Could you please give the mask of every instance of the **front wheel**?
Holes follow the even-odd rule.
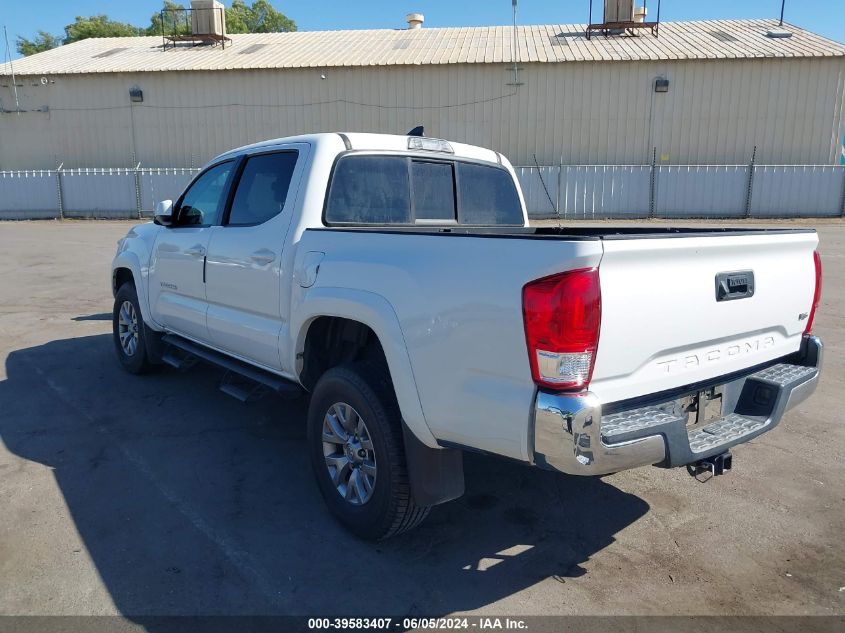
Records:
[[[399,408],[386,370],[375,363],[358,363],[331,369],[320,378],[314,390],[308,414],[308,445],[314,471],[322,496],[333,515],[347,528],[360,537],[374,540],[387,538],[416,527],[427,515],[430,508],[416,505],[412,497],[405,460],[404,445]]]
[[[131,373],[136,374],[144,373],[151,370],[152,366],[148,356],[145,338],[146,334],[135,287],[132,283],[124,283],[119,289],[115,296],[113,311],[113,340],[118,359],[122,366]]]

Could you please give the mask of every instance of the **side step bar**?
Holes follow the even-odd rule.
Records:
[[[224,392],[243,401],[256,394],[259,387],[266,388],[278,395],[287,398],[296,398],[302,395],[303,389],[296,383],[210,349],[173,334],[167,334],[162,337],[162,343],[183,353],[182,357],[168,349],[162,357],[164,362],[178,369],[185,369],[195,364],[198,359],[227,370],[227,375],[220,387]],[[235,374],[244,381],[255,383],[256,388],[249,388],[228,379],[230,374]]]

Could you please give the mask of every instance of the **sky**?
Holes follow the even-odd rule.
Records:
[[[273,5],[297,23],[299,30],[320,30],[350,28],[405,28],[404,15],[410,12],[425,13],[425,26],[467,26],[506,25],[512,22],[511,1],[504,0],[271,0]],[[16,36],[32,37],[39,29],[62,35],[64,25],[72,22],[77,15],[107,14],[110,18],[142,26],[149,25],[151,15],[160,9],[162,3],[158,0],[0,0],[0,27],[7,27],[10,51],[13,59],[18,57],[14,43]],[[780,15],[781,0],[662,0],[661,20],[772,18]],[[845,43],[845,0],[786,0],[786,20],[796,25]],[[589,0],[518,0],[518,24],[582,23],[587,21]],[[594,0],[594,16],[601,16],[602,0]],[[0,31],[0,51],[5,51],[5,42]],[[650,0],[650,13],[656,9],[657,0]],[[188,5],[190,0],[183,0],[183,4]]]

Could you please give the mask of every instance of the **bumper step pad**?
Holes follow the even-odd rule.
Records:
[[[759,371],[749,377],[770,383],[780,387],[786,387],[798,382],[802,382],[818,371],[816,367],[810,367],[787,364],[778,364]]]
[[[689,434],[689,445],[693,453],[702,453],[751,434],[767,425],[767,420],[752,419],[733,413],[700,429],[692,430]]]
[[[601,422],[601,430],[603,439],[609,443],[622,440],[621,436],[638,431],[677,422],[682,419],[658,407],[647,407],[603,416]]]
[[[667,410],[667,405],[656,405],[606,415],[601,418],[601,436],[604,443],[612,445],[654,434],[665,434],[669,427],[686,429],[686,418],[678,416]],[[702,427],[687,429],[689,451],[693,454],[708,453],[720,447],[735,444],[747,436],[756,435],[769,424],[768,416],[753,415],[743,415],[733,412]],[[749,375],[746,380],[770,385],[780,391],[789,389],[812,378],[819,370],[815,367],[811,367],[782,363],[765,368]]]

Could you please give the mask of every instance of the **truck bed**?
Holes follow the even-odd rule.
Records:
[[[527,283],[566,271],[598,268],[601,288],[601,324],[590,389],[605,405],[662,392],[732,374],[794,354],[799,349],[814,293],[814,251],[818,241],[814,230],[770,229],[627,227],[432,228],[430,227],[308,228],[302,237],[304,250],[325,253],[317,285],[365,291],[385,299],[397,316],[411,361],[426,420],[437,438],[472,447],[485,437],[484,450],[518,458],[527,456],[527,438],[513,423],[526,415],[536,391],[531,377],[522,310],[523,289]],[[753,271],[755,287],[754,295],[722,302],[717,297],[719,276]],[[476,238],[449,240],[431,237]]]

